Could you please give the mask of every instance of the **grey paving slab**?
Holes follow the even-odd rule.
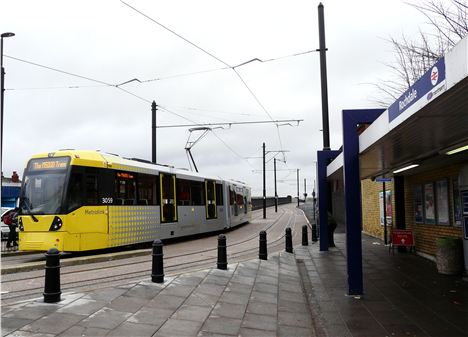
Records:
[[[85,337],[89,337],[106,336],[109,331],[111,330],[106,329],[90,327],[84,327],[76,325],[70,328],[57,336],[58,337],[75,337],[80,336]]]
[[[55,305],[51,305],[44,303],[33,302],[23,306],[19,306],[7,311],[6,313],[2,314],[2,322],[4,318],[15,318],[22,319],[35,320],[41,317],[49,314],[57,310],[58,306]]]
[[[129,318],[133,314],[126,312],[122,312],[109,308],[105,307],[81,321],[79,325],[85,327],[91,327],[107,329],[111,330],[115,328]]]
[[[202,282],[202,284],[207,285],[216,285],[223,286],[227,285],[231,278],[230,275],[226,277],[219,276],[217,275],[208,275]]]
[[[312,326],[311,315],[309,311],[308,310],[306,311],[301,313],[297,312],[287,312],[279,311],[278,314],[278,324],[281,325],[293,326],[298,327],[311,328]]]
[[[201,283],[194,291],[194,293],[201,293],[209,295],[214,295],[219,296],[224,292],[225,286],[226,285],[221,285],[209,284]]]
[[[255,301],[267,303],[271,303],[276,305],[278,302],[278,298],[277,294],[270,293],[257,291],[252,291],[250,301]]]
[[[253,277],[243,276],[238,274],[234,274],[230,281],[233,282],[240,283],[238,284],[253,285],[255,282],[255,277]]]
[[[261,330],[265,330],[273,332],[276,332],[277,328],[277,321],[276,317],[272,316],[261,315],[252,313],[246,313],[242,321],[241,327]]]
[[[237,334],[233,335],[222,334],[209,332],[205,331],[200,331],[197,337],[229,337],[238,336]]]
[[[279,292],[279,299],[280,301],[285,300],[293,302],[302,303],[306,303],[306,300],[302,292],[300,293],[283,290]]]
[[[124,322],[116,328],[110,331],[106,336],[119,337],[151,337],[156,332],[158,328],[153,325],[139,324],[128,322]]]
[[[185,297],[189,295],[195,288],[195,286],[188,286],[184,285],[170,284],[165,289],[160,292],[160,295],[173,296]]]
[[[314,332],[310,329],[299,327],[284,326],[280,326],[278,327],[277,336],[280,337],[292,337],[290,336],[299,337],[309,337],[314,336]],[[331,335],[329,336],[336,337],[344,337],[341,335]]]
[[[239,334],[240,337],[272,337],[277,335],[276,332],[275,330],[275,332],[267,330],[261,330],[249,328],[241,327]]]
[[[106,289],[102,289],[94,291],[83,296],[83,298],[89,298],[98,301],[104,301],[109,302],[118,297],[122,295],[128,291],[128,289],[120,288],[104,288]]]
[[[222,317],[210,316],[204,323],[202,327],[201,331],[215,333],[220,334],[237,335],[239,330],[241,326],[242,321],[241,319],[237,319]]]
[[[246,308],[246,304],[235,304],[223,302],[218,302],[220,303],[217,303],[212,312],[212,316],[217,316],[238,319],[242,319],[244,316]]]
[[[289,312],[293,312],[293,313],[297,312],[301,313],[306,312],[308,311],[308,307],[306,303],[301,303],[287,300],[283,299],[280,299],[277,307],[278,311]]]
[[[188,305],[204,306],[212,308],[216,303],[218,301],[219,297],[218,295],[212,295],[208,294],[200,293],[195,290],[186,300],[184,303]]]
[[[2,336],[4,336],[29,324],[35,320],[31,319],[22,318],[10,317],[2,317],[1,322],[1,326]]]
[[[247,305],[250,295],[249,293],[240,293],[228,292],[224,292],[221,297],[220,296],[219,302],[223,302],[227,303],[238,304]]]
[[[245,312],[255,314],[272,316],[277,317],[277,314],[278,308],[276,304],[273,304],[261,302],[250,301]]]
[[[173,309],[174,310],[178,308],[185,300],[185,297],[181,297],[168,295],[164,295],[160,293],[153,299],[147,303],[146,302],[146,306],[150,307],[159,308]]]
[[[260,282],[256,282],[253,288],[254,291],[265,292],[275,294],[278,292],[278,286],[276,285],[269,284]]]
[[[90,299],[81,298],[57,310],[57,312],[74,314],[87,315],[94,313],[100,309],[106,306],[106,302],[102,301],[98,301]]]
[[[21,331],[16,331],[13,333],[6,336],[8,337],[55,337],[55,335],[54,334],[38,333],[29,332],[19,330]]]
[[[252,290],[252,285],[248,285],[240,283],[234,282],[229,282],[229,283],[225,289],[225,292],[232,292],[239,293],[250,294]]]
[[[135,313],[151,300],[139,297],[126,296],[126,294],[116,298],[109,303],[106,307],[113,309],[117,311],[131,313]]]
[[[171,317],[175,310],[171,309],[161,308],[143,307],[138,311],[128,318],[127,321],[131,323],[148,324],[160,327],[165,321]]]
[[[190,320],[197,321],[203,323],[205,320],[209,315],[211,311],[210,307],[203,306],[187,305],[183,305],[172,315],[172,319]]]
[[[68,329],[72,326],[86,318],[86,315],[79,315],[63,313],[53,313],[43,317],[21,328],[21,330],[36,333],[41,333],[58,334]]]
[[[145,299],[152,299],[164,289],[164,286],[161,285],[156,283],[144,282],[146,283],[141,283],[137,284],[126,292],[124,296],[135,297]]]
[[[169,319],[157,332],[154,336],[175,337],[184,336],[182,337],[189,336],[197,336],[199,330],[203,323],[200,322],[184,320],[176,319]]]
[[[256,282],[260,283],[264,283],[272,285],[277,285],[278,283],[278,279],[277,277],[269,276],[264,276],[260,275],[256,277]]]

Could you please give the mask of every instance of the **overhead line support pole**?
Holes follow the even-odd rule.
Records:
[[[156,119],[157,105],[155,101],[153,101],[151,106],[152,110],[152,161],[155,165],[157,163],[156,152],[156,130],[157,128],[156,123]]]
[[[279,211],[278,210],[278,202],[277,185],[276,168],[276,158],[274,158],[274,179],[275,197],[275,212]]]
[[[324,13],[324,7],[321,2],[318,7],[319,36],[319,42],[320,62],[321,82],[322,110],[323,146],[323,150],[330,150],[329,129],[328,97],[327,80],[326,53],[327,50],[325,42],[325,36]]]
[[[265,149],[265,143],[263,143],[263,219],[266,219],[266,179],[265,162],[265,158],[266,154]]]

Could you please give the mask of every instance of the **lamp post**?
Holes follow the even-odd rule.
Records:
[[[3,119],[4,113],[4,77],[5,73],[3,65],[3,38],[11,37],[16,34],[9,32],[5,32],[0,35],[0,61],[1,71],[0,90],[1,102],[0,106],[1,114],[0,121],[1,125],[0,130],[0,170],[2,173],[3,167],[3,127],[4,117]],[[2,183],[0,177],[0,194],[1,196]],[[1,205],[1,199],[0,202]]]

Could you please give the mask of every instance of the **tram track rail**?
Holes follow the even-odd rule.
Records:
[[[115,264],[96,267],[95,263],[93,267],[77,270],[71,266],[63,268],[61,275],[62,292],[77,291],[87,291],[114,286],[123,285],[151,277],[151,260],[147,260],[147,256],[143,256],[141,261],[133,261],[121,263],[122,260],[114,260]],[[187,272],[205,269],[215,266],[217,258],[217,247],[210,248],[173,255],[165,256],[164,260],[166,276],[173,276]],[[43,290],[44,282],[43,271],[36,271],[30,276],[11,274],[10,279],[2,280],[3,288],[7,288],[10,283],[21,281],[25,288],[9,292],[2,292],[2,305],[37,297]],[[274,221],[263,228],[268,233],[280,232],[272,241],[268,242],[268,251],[277,252],[284,243],[284,230],[288,227],[295,229],[298,214],[296,210],[283,210]],[[228,244],[228,263],[236,263],[255,258],[258,253],[258,245],[252,242],[259,238],[257,233]],[[293,238],[297,238],[299,232],[296,228],[293,233]],[[72,280],[78,273],[81,277],[80,281]],[[287,221],[281,222],[285,215],[289,215]],[[242,245],[249,245],[250,247],[240,249]],[[96,274],[107,274],[98,278]],[[189,259],[186,261],[179,261],[183,259]],[[115,273],[109,273],[112,269]],[[192,258],[198,256],[202,258]]]

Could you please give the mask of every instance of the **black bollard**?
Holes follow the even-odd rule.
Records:
[[[268,259],[267,250],[267,236],[266,231],[261,231],[259,237],[259,259],[266,260]]]
[[[217,268],[222,270],[226,270],[227,268],[227,261],[226,242],[226,237],[223,233],[218,236],[218,255]]]
[[[157,283],[164,283],[164,278],[163,255],[163,245],[162,241],[158,239],[159,240],[154,240],[153,244],[152,245],[153,248],[152,253],[152,275],[151,273],[152,282]]]
[[[308,232],[307,225],[303,225],[302,228],[302,246],[308,246]]]
[[[293,253],[292,240],[291,228],[287,227],[289,228],[286,228],[286,236],[285,234],[286,240],[286,252],[291,253]]]
[[[49,303],[55,303],[61,301],[60,270],[60,259],[59,252],[56,248],[52,248],[44,255],[46,256],[45,277],[45,281],[43,297],[44,297],[44,302]]]
[[[317,234],[317,226],[315,222],[312,225],[312,242],[314,243],[318,241]]]

